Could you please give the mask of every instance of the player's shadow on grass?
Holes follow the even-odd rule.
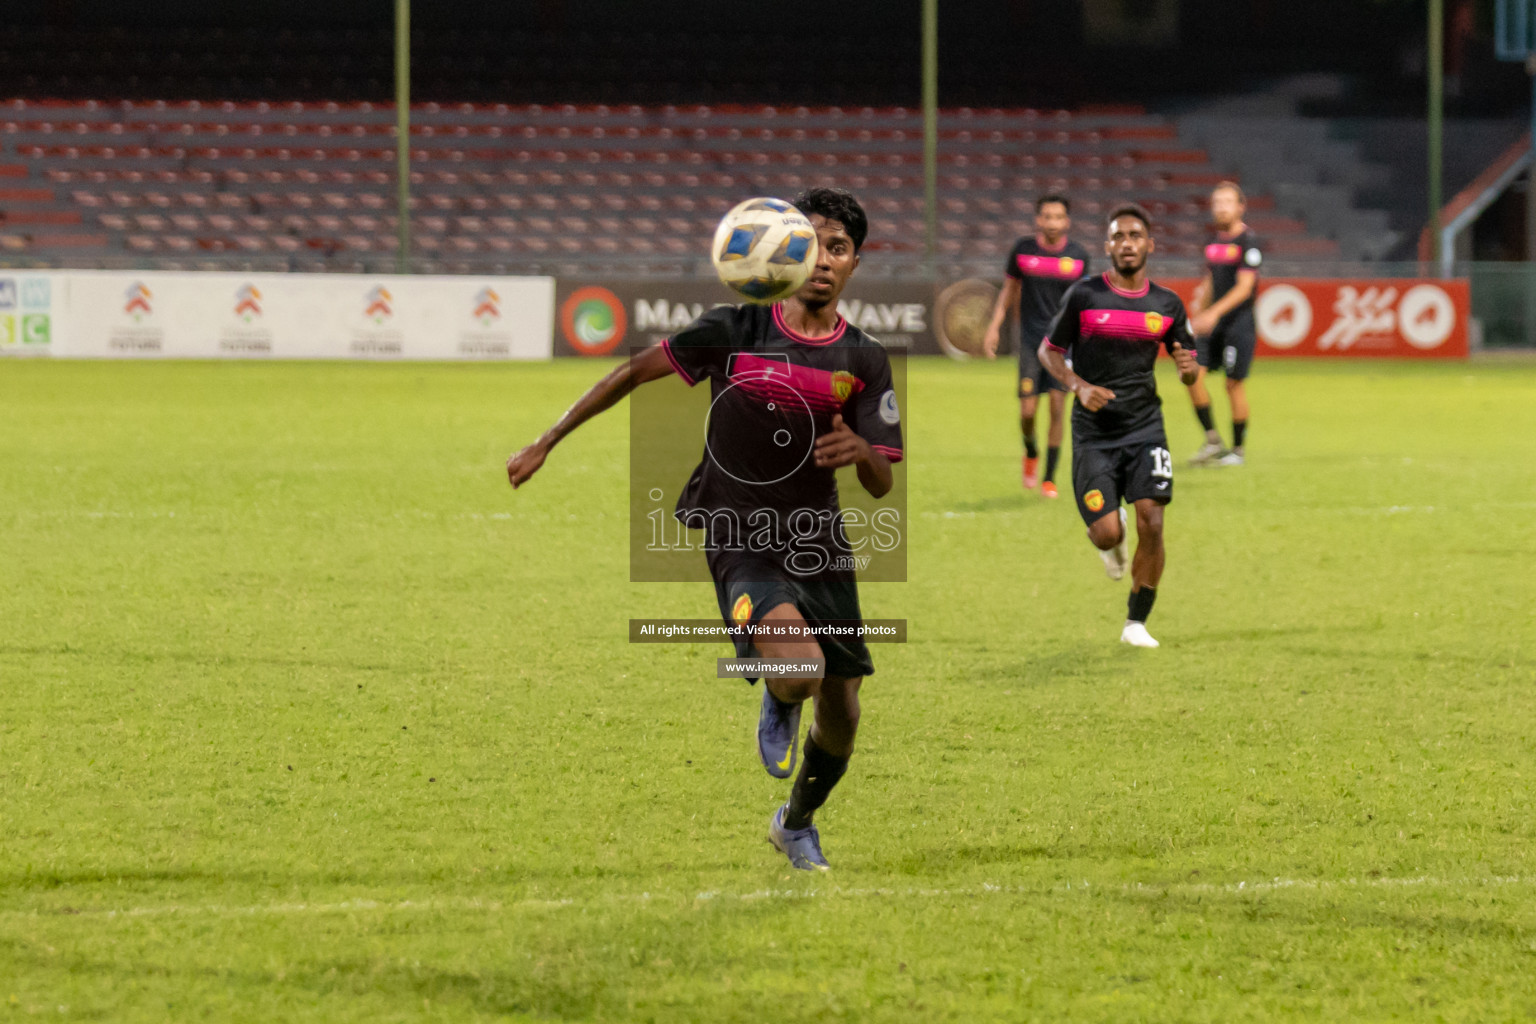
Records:
[[[358,998],[373,998],[395,1006],[422,1006],[425,999],[440,1007],[471,1008],[479,1014],[563,1020],[628,1019],[634,1002],[646,1002],[660,987],[697,968],[702,955],[696,926],[650,927],[666,917],[645,919],[662,909],[643,904],[633,907],[641,919],[607,913],[588,917],[578,908],[541,912],[516,920],[486,919],[487,938],[468,966],[451,967],[430,963],[434,956],[462,958],[431,945],[431,933],[415,944],[399,920],[381,919],[362,933],[369,946],[391,947],[374,955],[303,960],[298,953],[278,953],[286,962],[279,970],[190,963],[204,956],[183,951],[202,941],[207,918],[188,918],[179,922],[186,930],[178,935],[174,914],[142,923],[153,935],[121,934],[112,959],[48,950],[44,943],[0,937],[0,962],[26,976],[67,975],[120,980],[120,991],[146,991],[151,1000],[169,995],[185,998],[212,982],[234,993],[262,993],[281,1000],[285,994],[307,1006],[320,999],[341,1007]],[[727,926],[747,934],[787,934],[804,919],[805,907],[794,902],[765,901],[759,905],[731,904]],[[315,926],[307,919],[278,919],[296,933]],[[711,967],[730,970],[731,957],[718,955]],[[517,939],[508,943],[503,927],[514,926]],[[460,919],[453,931],[461,936],[470,922]],[[117,1019],[125,1004],[118,1004],[113,1014],[93,1014]],[[82,1006],[76,1016],[94,1016]]]
[[[315,668],[372,672],[410,670],[413,666],[389,663],[373,663],[342,660],[243,653],[182,651],[144,652],[119,649],[103,650],[72,644],[30,645],[0,645],[0,656],[43,656],[76,657],[89,660],[128,661],[144,663],[173,662],[205,666],[232,665],[264,665],[283,668]]]
[[[932,510],[942,517],[946,511],[958,513],[981,513],[1001,511],[1012,511],[1031,506],[1043,508],[1045,504],[1038,502],[1029,502],[1026,495],[1011,493],[993,495],[977,499],[950,503],[947,508]]]
[[[288,877],[279,879],[274,876],[250,872],[233,872],[225,869],[213,870],[194,868],[100,868],[94,869],[35,871],[24,870],[0,872],[0,891],[19,892],[24,891],[43,892],[105,886],[117,889],[121,886],[175,884],[191,882],[222,884],[233,883],[270,885],[277,881],[288,882]]]
[[[1278,925],[1315,935],[1322,906],[1333,919],[1347,917],[1347,930],[1360,933],[1373,928],[1400,933],[1418,933],[1442,942],[1448,938],[1489,940],[1507,944],[1511,949],[1526,952],[1529,945],[1529,931],[1514,921],[1488,919],[1430,909],[1415,914],[1383,905],[1394,896],[1403,901],[1424,898],[1411,887],[1395,890],[1385,887],[1320,891],[1303,888],[1271,892],[1257,891],[1238,892],[1225,889],[1185,892],[1174,889],[1161,890],[1151,883],[1133,891],[1110,886],[1102,888],[1098,894],[1154,915],[1186,914],[1204,921],[1220,915],[1230,923]],[[1459,897],[1447,895],[1447,905]]]

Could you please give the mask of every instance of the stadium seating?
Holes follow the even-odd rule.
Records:
[[[789,194],[809,185],[834,182],[854,189],[871,209],[870,249],[911,261],[923,253],[922,127],[919,112],[903,108],[428,105],[412,109],[412,223],[414,255],[449,262],[447,270],[585,260],[698,259],[720,213],[747,194]],[[394,111],[390,106],[361,103],[44,102],[13,100],[0,104],[0,235],[9,257],[73,262],[204,256],[341,261],[392,256],[396,246]],[[938,250],[948,260],[995,261],[1031,224],[1033,197],[1048,189],[1064,190],[1075,199],[1079,234],[1092,242],[1097,215],[1124,199],[1142,202],[1156,218],[1163,255],[1193,259],[1203,241],[1206,192],[1225,173],[1200,150],[1182,145],[1174,124],[1132,108],[1094,108],[1075,111],[950,109],[940,119]],[[1338,249],[1294,218],[1276,216],[1268,195],[1253,196],[1250,220],[1275,252],[1328,257]]]

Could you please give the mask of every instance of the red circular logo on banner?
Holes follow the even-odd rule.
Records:
[[[582,356],[605,356],[621,343],[627,331],[627,317],[622,303],[610,290],[597,286],[587,286],[576,289],[562,304],[560,312],[560,324],[563,335],[568,344]]]

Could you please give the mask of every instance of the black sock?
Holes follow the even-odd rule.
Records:
[[[1211,409],[1211,405],[1207,404],[1202,406],[1198,405],[1193,408],[1202,427],[1208,432],[1215,430],[1214,420]]]
[[[1131,592],[1128,599],[1128,621],[1144,623],[1151,612],[1156,596],[1156,590],[1152,587],[1144,586]]]
[[[812,737],[808,734],[804,747],[801,767],[793,787],[789,803],[783,818],[784,827],[792,832],[810,826],[814,812],[824,804],[831,791],[846,772],[849,760],[830,754],[817,745]]]
[[[1053,481],[1055,472],[1059,461],[1060,453],[1060,446],[1048,446],[1047,453],[1047,466],[1044,478],[1047,481]]]
[[[1247,420],[1233,420],[1234,447],[1239,449],[1243,447],[1245,438],[1247,424]]]
[[[1030,458],[1038,458],[1038,447],[1035,438],[1031,436],[1025,436],[1024,441],[1026,456]]]

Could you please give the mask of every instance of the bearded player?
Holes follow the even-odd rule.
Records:
[[[861,682],[874,668],[863,637],[835,638],[810,630],[826,623],[857,623],[862,617],[838,501],[835,470],[852,465],[862,486],[877,499],[893,488],[892,464],[903,457],[898,405],[885,349],[838,314],[838,298],[857,265],[868,227],[865,212],[847,191],[817,187],[793,201],[816,229],[820,249],[812,275],[794,296],[774,306],[717,306],[672,337],[636,355],[593,387],[542,437],[510,458],[506,470],[514,488],[528,481],[557,443],[588,418],[612,406],[639,385],[676,373],[690,386],[709,379],[712,397],[704,457],[681,494],[676,514],[683,523],[704,529],[707,559],[726,626],[777,628],[787,639],[750,638],[736,631],[737,654],[823,664],[824,670],[792,677],[766,676],[758,729],[758,754],[766,770],[778,779],[793,776],[802,703],[811,699],[815,711],[790,799],[771,815],[768,840],[799,870],[828,870],[813,817],[847,769],[859,723]],[[772,547],[774,530],[753,532],[766,520],[792,532],[792,548]],[[801,435],[807,446],[789,443]]]
[[[1024,447],[1022,479],[1024,489],[1032,489],[1040,482],[1042,496],[1054,499],[1058,494],[1054,479],[1064,432],[1066,394],[1060,383],[1040,365],[1035,351],[1067,289],[1088,274],[1089,254],[1082,246],[1070,240],[1070,203],[1064,195],[1049,192],[1035,200],[1035,236],[1018,239],[1008,257],[1004,279],[983,344],[988,359],[995,358],[1000,342],[1002,324],[1011,310],[1017,313],[1020,332],[1019,371],[1020,424]],[[1050,413],[1045,474],[1041,483],[1035,421],[1040,394],[1047,393]]]
[[[1076,398],[1072,418],[1072,473],[1078,508],[1111,579],[1121,579],[1129,563],[1133,582],[1120,641],[1139,647],[1158,647],[1145,625],[1153,606],[1164,565],[1164,510],[1172,496],[1172,467],[1154,372],[1159,347],[1165,347],[1176,363],[1184,385],[1197,379],[1198,366],[1189,345],[1194,342],[1182,303],[1175,292],[1151,283],[1146,274],[1147,259],[1154,248],[1148,213],[1130,203],[1116,209],[1109,218],[1105,250],[1112,267],[1105,273],[1078,283],[1068,293],[1038,350],[1041,362]],[[1133,561],[1127,557],[1127,520],[1121,501],[1135,509],[1138,543]]]
[[[1256,237],[1243,221],[1247,203],[1241,187],[1233,181],[1218,182],[1209,199],[1215,235],[1204,251],[1208,270],[1195,292],[1190,307],[1192,329],[1196,336],[1199,377],[1188,389],[1197,417],[1206,433],[1206,442],[1190,460],[1192,465],[1243,466],[1249,408],[1245,387],[1256,349],[1255,297],[1262,254]],[[1215,424],[1204,375],[1221,367],[1224,373],[1232,420],[1233,446],[1225,450]]]

